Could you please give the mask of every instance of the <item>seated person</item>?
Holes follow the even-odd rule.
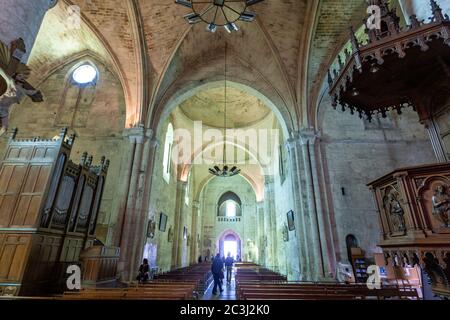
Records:
[[[137,278],[136,278],[140,284],[149,280],[149,266],[148,261],[149,260],[145,259],[143,260],[143,264],[141,264],[139,268],[139,272]]]

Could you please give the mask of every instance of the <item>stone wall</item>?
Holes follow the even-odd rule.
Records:
[[[370,256],[379,251],[378,244],[380,233],[377,211],[370,192],[366,184],[396,168],[437,162],[425,128],[419,124],[417,114],[411,110],[405,110],[401,116],[391,112],[386,119],[375,119],[370,123],[346,112],[336,111],[332,109],[327,97],[320,106],[321,127],[320,152],[325,178],[324,184],[326,189],[328,201],[324,206],[325,214],[331,215],[334,232],[334,245],[338,261],[347,260],[347,252],[345,239],[347,235],[352,234],[357,238],[360,247]]]
[[[228,178],[212,178],[205,187],[201,195],[200,200],[202,208],[202,226],[201,253],[204,257],[209,248],[211,254],[217,253],[219,249],[219,239],[227,230],[232,230],[239,235],[241,241],[242,259],[256,262],[258,258],[255,248],[257,231],[256,208],[256,198],[255,193],[251,185],[241,176],[236,176]],[[219,222],[217,218],[219,198],[228,191],[232,191],[239,196],[242,202],[242,216],[240,222]]]
[[[27,61],[34,44],[36,37],[38,33],[45,14],[54,1],[55,0],[2,0],[0,4],[0,30],[3,30],[0,34],[0,41],[9,46],[11,42],[19,38],[23,39],[25,43],[27,52],[22,61],[25,62]]]
[[[12,107],[10,114],[10,128],[17,127],[19,131],[19,137],[33,137],[37,136],[51,138],[57,135],[62,127],[69,127],[69,133],[74,132],[78,135],[72,152],[72,160],[76,162],[80,160],[82,154],[85,150],[94,157],[94,163],[99,161],[103,155],[110,159],[111,163],[107,178],[98,221],[97,235],[100,240],[107,243],[108,233],[112,232],[111,227],[115,222],[111,217],[116,208],[113,208],[113,200],[118,190],[119,178],[119,173],[122,168],[122,151],[124,147],[122,132],[125,125],[125,106],[122,88],[116,76],[103,65],[91,59],[100,72],[96,87],[86,88],[85,94],[80,94],[80,100],[78,105],[76,101],[79,90],[70,80],[72,69],[82,61],[76,61],[64,66],[57,70],[41,83],[40,88],[44,97],[44,103],[33,103],[28,97],[19,104]],[[7,141],[7,137],[2,137],[0,144],[0,149],[3,155]]]
[[[163,168],[164,148],[165,138],[170,119],[167,119],[162,126],[164,129],[159,132],[157,136],[157,140],[159,144],[158,150],[156,154],[152,180],[152,185],[150,199],[149,217],[156,221],[156,229],[154,239],[147,239],[147,245],[143,256],[149,256],[149,261],[152,266],[157,267],[163,271],[170,270],[172,263],[172,247],[173,243],[169,241],[169,231],[174,232],[175,220],[174,222],[175,213],[177,186],[176,170],[172,170],[169,183],[163,178]],[[164,232],[158,230],[161,211],[168,216],[166,229]]]
[[[287,160],[289,156],[288,151],[285,145],[282,145],[283,153],[283,161],[284,173],[283,175],[277,174],[274,175],[274,204],[276,220],[276,238],[278,250],[277,251],[277,257],[278,271],[283,274],[288,276],[288,280],[300,280],[300,266],[298,240],[298,230],[288,231],[288,238],[286,242],[283,238],[283,230],[287,225],[287,214],[290,210],[294,210],[293,197],[293,192],[295,192],[292,187],[291,169]]]

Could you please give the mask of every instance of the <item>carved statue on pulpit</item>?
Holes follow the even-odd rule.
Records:
[[[439,184],[435,190],[434,196],[432,197],[433,211],[433,216],[438,220],[443,223],[443,227],[450,228],[450,196],[446,192],[446,188],[443,184]]]
[[[404,211],[398,199],[398,195],[397,191],[393,190],[389,193],[388,198],[388,202],[389,214],[393,229],[394,232],[401,232],[406,230],[406,228],[404,216]]]

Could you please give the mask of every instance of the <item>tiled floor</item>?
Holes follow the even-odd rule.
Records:
[[[226,283],[226,279],[224,279],[224,282],[222,286],[223,292],[219,294],[215,295],[212,294],[214,283],[212,283],[208,289],[205,294],[201,299],[204,300],[236,300],[236,296],[235,285],[234,275],[233,275],[231,283],[229,284]]]

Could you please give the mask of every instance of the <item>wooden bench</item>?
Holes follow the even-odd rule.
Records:
[[[246,299],[264,294],[264,297],[271,295],[275,298],[282,294],[292,295],[294,297],[305,295],[310,297],[311,295],[340,300],[349,298],[354,299],[375,299],[379,300],[392,298],[397,299],[418,299],[418,295],[416,290],[399,290],[399,288],[391,288],[375,289],[373,290],[359,286],[310,286],[312,285],[305,286],[293,284],[271,284],[267,285],[261,284],[239,284],[236,290],[237,298],[240,299]]]

